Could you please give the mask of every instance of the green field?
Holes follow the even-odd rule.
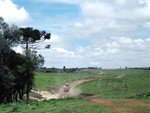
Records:
[[[70,81],[80,79],[82,78],[97,77],[97,78],[102,77],[107,77],[110,75],[103,75],[97,74],[101,72],[101,70],[95,69],[97,70],[89,69],[85,69],[83,70],[72,73],[34,73],[36,74],[35,77],[35,88],[37,89],[46,90],[45,87],[50,85],[53,86],[59,86],[67,82],[72,82]]]
[[[60,86],[64,83],[83,78],[95,77],[101,79],[93,80],[95,81],[86,82],[76,87],[76,88],[80,89],[81,93],[89,94],[93,94],[101,96],[100,99],[114,99],[116,100],[110,100],[119,107],[122,107],[128,111],[135,113],[143,113],[143,109],[145,113],[150,113],[150,108],[134,105],[117,100],[116,99],[132,99],[137,100],[142,102],[145,101],[150,103],[150,70],[134,69],[123,69],[111,70],[85,69],[83,70],[72,73],[36,73],[35,78],[35,87],[33,88],[44,90],[46,90],[46,86]],[[83,99],[80,98],[78,99],[69,98],[70,99],[65,99],[51,100],[39,102],[37,101],[29,101],[31,102],[22,101],[21,103],[17,103],[1,104],[0,107],[0,113],[14,112],[29,113],[51,113],[49,112],[56,113],[64,113],[68,112],[73,113],[110,113],[114,112],[108,108],[110,107],[91,101],[93,100]],[[36,93],[31,93],[32,96],[39,97],[39,95],[34,94]],[[124,76],[120,78],[111,78],[116,76]],[[101,74],[100,75],[101,71],[105,72]]]
[[[132,69],[126,70],[117,70],[105,71],[106,76],[107,75],[109,75],[116,76],[114,75],[120,76],[118,75],[123,75],[123,77],[121,78],[116,78],[97,80],[88,82],[83,84],[77,87],[83,92],[81,93],[94,94],[102,96],[101,98],[106,99],[143,99],[149,101],[150,101],[150,71],[148,70],[132,70]]]
[[[78,88],[80,89],[82,93],[90,94],[94,94],[102,96],[101,98],[106,99],[112,99],[110,98],[117,99],[133,99],[131,98],[138,99],[144,99],[148,101],[149,101],[150,97],[149,95],[150,93],[150,70],[134,69],[128,69],[100,70],[87,69],[79,72],[69,73],[36,73],[35,80],[35,88],[38,89],[46,90],[45,86],[59,86],[65,83],[65,82],[69,82],[73,80],[77,80],[77,79],[93,77],[100,78],[106,78],[104,79],[96,80],[85,83],[77,87]],[[121,78],[110,78],[108,77],[113,77],[115,76],[124,76]],[[106,72],[102,74],[98,74],[102,71]]]
[[[3,104],[0,107],[0,113],[9,113],[13,112],[30,113],[112,113],[107,107],[98,105],[98,104],[90,100],[82,99],[74,99],[71,98],[67,99],[51,100],[39,102],[38,101],[24,102],[19,103]]]

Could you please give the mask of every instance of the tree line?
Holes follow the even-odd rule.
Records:
[[[19,100],[23,100],[24,95],[26,94],[26,99],[29,100],[29,94],[31,90],[34,85],[34,70],[39,67],[43,66],[44,62],[44,58],[41,54],[37,54],[37,51],[35,51],[46,39],[50,39],[51,34],[44,31],[40,31],[36,29],[34,29],[30,27],[23,28],[19,28],[15,25],[11,25],[7,24],[4,20],[4,18],[0,17],[0,103],[16,102]],[[12,48],[18,45],[22,45],[20,46],[24,49],[23,54],[16,53]],[[50,46],[49,44],[46,48],[47,48],[51,47]]]
[[[64,65],[63,68],[56,68],[54,67],[50,68],[42,67],[38,68],[35,70],[36,72],[49,73],[73,73],[81,71],[85,69],[100,69],[100,70],[103,68],[99,67],[100,68],[96,67],[90,67],[76,68],[66,68]]]

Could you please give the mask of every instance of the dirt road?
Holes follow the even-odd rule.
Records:
[[[104,79],[119,78],[124,77],[122,76],[114,76],[116,77],[101,78],[91,78],[93,77],[81,79],[75,80],[70,82],[70,87],[71,87],[69,92],[64,92],[63,89],[63,85],[59,87],[53,86],[48,87],[46,88],[52,91],[52,92],[45,91],[33,89],[31,91],[41,95],[41,98],[39,99],[35,99],[39,101],[45,100],[54,99],[64,98],[73,97],[81,97],[79,96],[84,97],[84,96],[86,97],[91,95],[86,95],[82,94],[81,96],[80,91],[81,90],[74,88],[77,86],[84,83],[85,82],[91,81],[93,80]],[[100,73],[102,74],[105,72]],[[93,96],[92,94],[91,96]]]
[[[75,80],[71,82],[70,83],[70,87],[71,87],[69,92],[64,92],[63,89],[63,85],[59,87],[54,87],[56,86],[51,87],[51,86],[46,88],[50,89],[48,90],[52,90],[52,92],[39,90],[35,89],[30,90],[33,92],[41,95],[41,96],[40,100],[39,98],[35,98],[31,97],[31,99],[40,101],[44,100],[57,99],[62,98],[66,98],[74,96],[78,96],[76,95],[80,94],[80,91],[74,88],[76,87],[76,86],[81,84],[85,82],[91,81],[96,79],[98,78],[88,78],[84,79]]]

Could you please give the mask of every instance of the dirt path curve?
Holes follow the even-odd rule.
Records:
[[[41,98],[40,99],[38,98],[29,97],[33,100],[38,100],[39,101],[53,99],[63,98],[67,98],[75,95],[72,93],[78,94],[74,92],[74,88],[78,85],[82,84],[82,83],[98,79],[103,79],[101,78],[94,78],[90,77],[92,78],[87,78],[83,79],[75,80],[71,82],[70,81],[70,86],[71,88],[69,92],[64,92],[63,90],[63,86],[60,86],[60,87],[53,90],[53,92],[44,91],[35,89],[30,90],[33,92],[41,95]],[[98,74],[102,74],[105,72],[102,71]],[[53,93],[54,92],[56,93]]]
[[[63,90],[63,86],[60,86],[59,89],[56,90],[58,91],[54,90],[52,91],[56,93],[48,92],[50,91],[45,91],[33,89],[31,91],[41,95],[41,98],[40,99],[31,97],[31,99],[35,99],[39,101],[46,100],[55,99],[62,98],[66,98],[76,96],[80,94],[80,91],[79,90],[75,90],[75,87],[79,85],[85,83],[83,82],[93,81],[91,80],[105,79],[120,78],[124,76],[117,76],[113,77],[101,78],[91,78],[93,77],[81,79],[72,81],[71,83],[70,81],[70,87],[71,87],[69,92],[64,92]],[[104,72],[101,72],[102,75]]]
[[[70,83],[70,87],[71,87],[69,92],[64,92],[63,90],[63,86],[61,86],[58,88],[53,90],[53,92],[56,92],[54,93],[48,91],[44,91],[35,89],[30,90],[33,92],[41,95],[41,98],[40,99],[38,98],[29,97],[33,100],[37,100],[40,101],[53,99],[66,98],[77,95],[78,93],[75,92],[78,90],[74,91],[74,89],[76,86],[88,81],[90,81],[98,79],[99,78],[86,78],[84,79],[75,80],[71,82]]]
[[[78,92],[74,91],[74,88],[79,85],[85,83],[83,82],[93,81],[91,80],[95,80],[98,78],[89,78],[85,79],[82,79],[74,81],[70,83],[70,87],[71,87],[69,92],[63,92],[61,96],[61,98],[67,98],[72,96],[74,92],[77,96],[78,94]]]

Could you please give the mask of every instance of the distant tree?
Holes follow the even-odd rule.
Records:
[[[63,66],[63,71],[66,72],[66,68],[67,67]]]

